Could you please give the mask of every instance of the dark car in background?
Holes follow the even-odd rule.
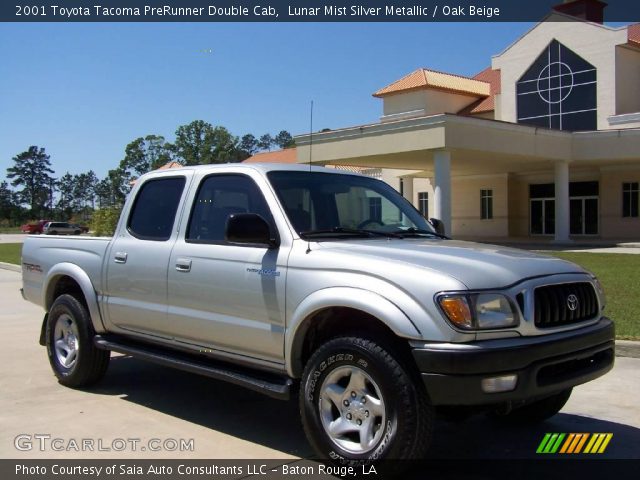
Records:
[[[85,225],[73,223],[72,222],[71,226],[76,229],[78,229],[80,230],[82,234],[90,232],[89,231],[89,227]]]
[[[79,226],[75,226],[66,222],[49,222],[44,225],[43,229],[43,233],[49,235],[81,235],[81,230]]]

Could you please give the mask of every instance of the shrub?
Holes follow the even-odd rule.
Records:
[[[94,236],[111,236],[114,234],[121,212],[121,207],[110,207],[108,208],[103,208],[95,211],[93,215],[91,227]]]

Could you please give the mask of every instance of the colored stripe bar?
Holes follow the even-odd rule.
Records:
[[[544,454],[553,454],[557,453],[562,454],[600,454],[605,451],[613,436],[613,433],[546,433],[535,453]]]
[[[605,438],[598,452],[596,452],[600,454],[604,453],[605,450],[611,440],[613,436],[613,434],[612,433],[608,433]]]
[[[554,433],[549,440],[543,452],[544,453],[554,453],[550,450],[552,449],[559,434],[555,433]]]
[[[551,436],[551,433],[547,433],[539,445],[536,451],[536,453],[543,453],[546,443],[547,443]]]
[[[591,453],[591,450],[594,444],[597,439],[598,435],[596,434],[595,434],[591,436],[591,438],[584,451],[584,453]]]
[[[600,446],[606,435],[604,434],[597,434],[598,438],[592,448],[591,453],[596,453],[598,450]]]
[[[581,453],[581,451],[585,443],[589,436],[589,434],[581,434],[583,435],[581,440],[579,442],[574,453],[579,454],[577,453]]]
[[[582,438],[582,435],[584,434],[575,434],[575,435],[574,439],[567,452],[567,453],[571,454],[575,452],[574,451],[578,443]]]
[[[564,433],[560,433],[555,443],[550,452],[551,453],[555,454],[560,446],[562,441],[565,438],[566,434]]]
[[[567,439],[561,449],[559,453],[562,454],[566,453],[567,450],[575,437],[576,434],[574,433],[570,433]]]

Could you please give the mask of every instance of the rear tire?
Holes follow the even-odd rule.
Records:
[[[558,393],[540,400],[536,401],[513,410],[506,414],[493,414],[494,418],[504,423],[515,424],[533,424],[541,422],[557,414],[564,406],[570,397],[573,389],[569,388]]]
[[[94,332],[90,316],[85,306],[72,295],[65,294],[58,297],[53,304],[49,312],[46,330],[46,343],[49,360],[54,373],[61,384],[71,387],[84,387],[95,383],[103,377],[109,364],[110,352],[96,348],[93,343]]]
[[[303,425],[308,439],[319,456],[330,459],[339,464],[365,464],[384,459],[406,459],[421,458],[427,451],[432,433],[434,418],[433,409],[421,384],[400,361],[400,356],[391,348],[369,339],[354,336],[336,338],[319,347],[308,361],[303,374],[299,400]]]

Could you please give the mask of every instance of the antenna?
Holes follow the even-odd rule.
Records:
[[[309,171],[311,172],[312,159],[313,137],[313,107],[314,103],[311,99],[310,106],[310,133],[309,154]]]
[[[309,153],[309,159],[308,163],[309,167],[309,173],[311,173],[312,163],[312,159],[313,137],[313,106],[314,102],[311,99],[310,106],[310,130]],[[307,254],[311,252],[310,244],[310,240],[308,240],[308,244],[306,252]],[[311,195],[309,198],[309,202],[311,202]],[[310,195],[310,188],[309,193]]]

